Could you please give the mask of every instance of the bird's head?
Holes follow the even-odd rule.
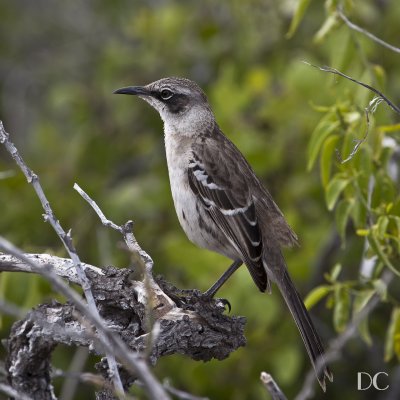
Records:
[[[214,122],[213,114],[209,106],[206,96],[200,87],[194,82],[184,78],[171,77],[161,79],[144,86],[130,86],[115,90],[114,94],[122,94],[135,95],[144,100],[157,110],[164,123],[166,133],[175,133],[188,135],[192,132],[196,132],[200,129],[203,129]]]

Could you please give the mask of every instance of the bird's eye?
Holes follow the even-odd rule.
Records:
[[[161,98],[164,100],[166,100],[170,99],[173,95],[174,94],[171,90],[167,89],[163,89],[160,94],[161,94]]]

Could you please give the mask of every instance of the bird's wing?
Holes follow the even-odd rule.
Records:
[[[210,216],[226,237],[237,250],[242,260],[248,268],[253,279],[262,292],[269,288],[269,282],[263,265],[262,254],[263,247],[261,234],[256,214],[254,202],[244,175],[240,170],[238,154],[228,148],[222,149],[217,147],[214,141],[205,146],[193,146],[191,157],[188,168],[188,176],[190,187],[199,199]]]

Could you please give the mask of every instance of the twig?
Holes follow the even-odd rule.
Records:
[[[375,112],[378,105],[383,101],[383,97],[374,97],[370,102],[368,107],[365,108],[366,123],[366,127],[364,135],[361,139],[355,139],[356,144],[351,152],[348,157],[343,160],[338,149],[336,149],[336,154],[340,163],[343,164],[349,161],[354,157],[357,152],[359,148],[366,140],[368,136],[370,127],[370,119],[369,117],[370,113],[374,113]]]
[[[0,383],[0,392],[2,392],[8,396],[12,398],[18,399],[21,400],[32,400],[31,398],[26,395],[19,392],[10,386],[3,383]]]
[[[331,363],[339,358],[342,350],[348,341],[356,334],[359,324],[373,311],[380,301],[380,295],[376,292],[366,305],[354,318],[343,333],[330,342],[330,344],[324,355],[324,359],[319,358],[316,363],[315,369],[310,369],[307,375],[302,388],[294,400],[306,400],[312,397],[314,393],[314,373],[319,374],[325,366],[325,363]],[[387,270],[383,274],[381,279],[387,286],[393,278],[392,272]]]
[[[24,264],[30,266],[29,270],[44,276],[52,284],[55,289],[75,304],[81,313],[91,319],[97,318],[97,315],[93,313],[91,309],[88,309],[87,304],[82,300],[81,296],[67,285],[64,282],[52,269],[52,265],[40,265],[35,262],[32,257],[28,257],[19,249],[2,236],[0,236],[0,250],[5,252],[20,260]]]
[[[260,378],[267,391],[268,391],[271,396],[272,400],[287,400],[286,396],[284,394],[275,381],[271,375],[265,372],[262,372]]]
[[[345,163],[352,159],[357,152],[360,146],[364,143],[367,138],[369,133],[370,123],[369,114],[375,112],[378,105],[383,101],[387,103],[396,113],[400,114],[400,108],[393,103],[381,92],[373,87],[369,85],[359,81],[341,72],[336,69],[326,66],[321,67],[310,63],[306,61],[302,61],[307,65],[311,66],[320,70],[326,72],[338,75],[343,77],[362,86],[375,93],[379,97],[374,97],[370,102],[367,108],[365,108],[366,120],[366,130],[362,139],[358,139],[353,149],[348,157],[343,160],[337,148],[336,153],[340,163],[344,164]]]
[[[365,35],[372,40],[386,48],[387,48],[392,51],[398,53],[400,53],[400,48],[394,46],[388,43],[377,37],[368,31],[351,22],[343,12],[343,10],[342,6],[338,6],[337,11],[339,16],[345,23],[349,28],[361,33]]]
[[[147,298],[146,305],[147,331],[148,330],[146,352],[149,355],[156,340],[158,329],[158,325],[152,321],[152,307],[154,297],[158,295],[163,297],[170,307],[176,306],[170,298],[168,298],[155,281],[152,274],[153,261],[149,255],[141,248],[133,234],[133,221],[130,220],[123,225],[118,225],[108,219],[94,200],[75,182],[74,188],[88,203],[92,207],[99,217],[103,225],[111,228],[122,234],[122,235],[129,250],[136,258],[144,273],[144,293]]]
[[[88,372],[65,371],[61,369],[57,369],[53,368],[51,375],[52,378],[67,378],[81,382],[90,383],[97,386],[107,386],[111,389],[109,382],[104,379],[104,377],[99,374],[92,373]],[[63,400],[61,395],[59,400]]]
[[[152,374],[144,360],[130,350],[118,335],[108,329],[106,323],[98,314],[93,312],[82,299],[80,295],[74,291],[59,277],[50,269],[37,264],[29,258],[24,255],[24,253],[2,237],[0,235],[0,250],[7,252],[30,266],[32,271],[45,276],[57,291],[70,300],[81,314],[85,316],[95,326],[99,333],[99,339],[103,346],[106,353],[114,353],[126,368],[135,374],[143,381],[150,399],[155,400],[169,400],[170,398],[161,385]]]
[[[303,60],[302,62],[306,64],[322,71],[338,75],[343,77],[347,79],[364,87],[373,92],[380,97],[389,105],[389,107],[397,113],[400,114],[400,108],[397,106],[386,97],[383,93],[371,86],[365,83],[359,81],[341,72],[334,68],[332,68],[328,66],[318,66]]]
[[[100,208],[94,200],[75,182],[74,188],[88,203],[94,210],[99,217],[103,225],[107,227],[110,227],[115,230],[122,234],[127,245],[129,250],[133,253],[139,255],[144,264],[146,271],[150,273],[154,264],[152,259],[140,246],[137,241],[132,232],[133,225],[133,221],[130,220],[123,225],[118,225],[106,218],[106,217]]]
[[[59,237],[72,260],[82,288],[84,292],[87,303],[93,314],[99,316],[89,282],[84,271],[80,260],[71,238],[70,232],[66,233],[56,217],[44,192],[39,182],[39,178],[26,164],[13,143],[9,139],[9,135],[5,130],[2,121],[0,121],[0,143],[2,143],[20,168],[27,180],[33,187],[40,201],[45,212],[44,219],[49,222]],[[120,393],[124,392],[115,357],[110,352],[107,356],[110,371],[116,392]]]

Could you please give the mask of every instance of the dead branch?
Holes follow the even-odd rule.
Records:
[[[95,354],[104,355],[103,344],[87,319],[75,305],[70,303],[62,304],[54,302],[38,306],[23,319],[15,324],[8,342],[9,354],[7,364],[10,382],[13,388],[24,393],[35,393],[35,399],[49,399],[54,395],[51,390],[50,359],[53,349],[59,344],[88,347]],[[154,305],[153,314],[158,323],[159,329],[157,336],[148,358],[152,365],[162,356],[176,353],[189,355],[193,359],[206,361],[212,358],[223,359],[236,349],[246,343],[243,334],[245,319],[241,317],[229,317],[224,314],[224,305],[220,302],[206,298],[194,290],[182,291],[157,277],[157,283],[169,298],[173,298],[180,305],[172,308],[169,303],[159,303]],[[91,269],[87,271],[95,301],[100,314],[110,332],[116,332],[135,353],[143,354],[147,341],[146,320],[145,316],[146,300],[142,293],[143,283],[131,280],[131,270],[108,267],[99,274]],[[128,388],[139,375],[126,370],[120,373],[124,388]],[[97,365],[100,371],[107,373],[108,367],[103,362]],[[35,371],[34,378],[30,379],[27,387],[27,376]],[[37,368],[38,361],[43,368]],[[115,352],[119,360],[121,354]]]
[[[76,271],[73,267],[73,263],[71,259],[63,258],[47,254],[29,254],[25,253],[24,256],[42,268],[50,265],[57,276],[67,279],[69,282],[79,284],[79,278]],[[0,272],[36,272],[31,265],[11,255],[0,253]],[[85,270],[89,269],[98,274],[103,274],[102,269],[82,262],[82,268]]]
[[[260,378],[261,381],[273,400],[287,400],[286,396],[285,395],[280,388],[271,375],[265,372],[262,372]]]

